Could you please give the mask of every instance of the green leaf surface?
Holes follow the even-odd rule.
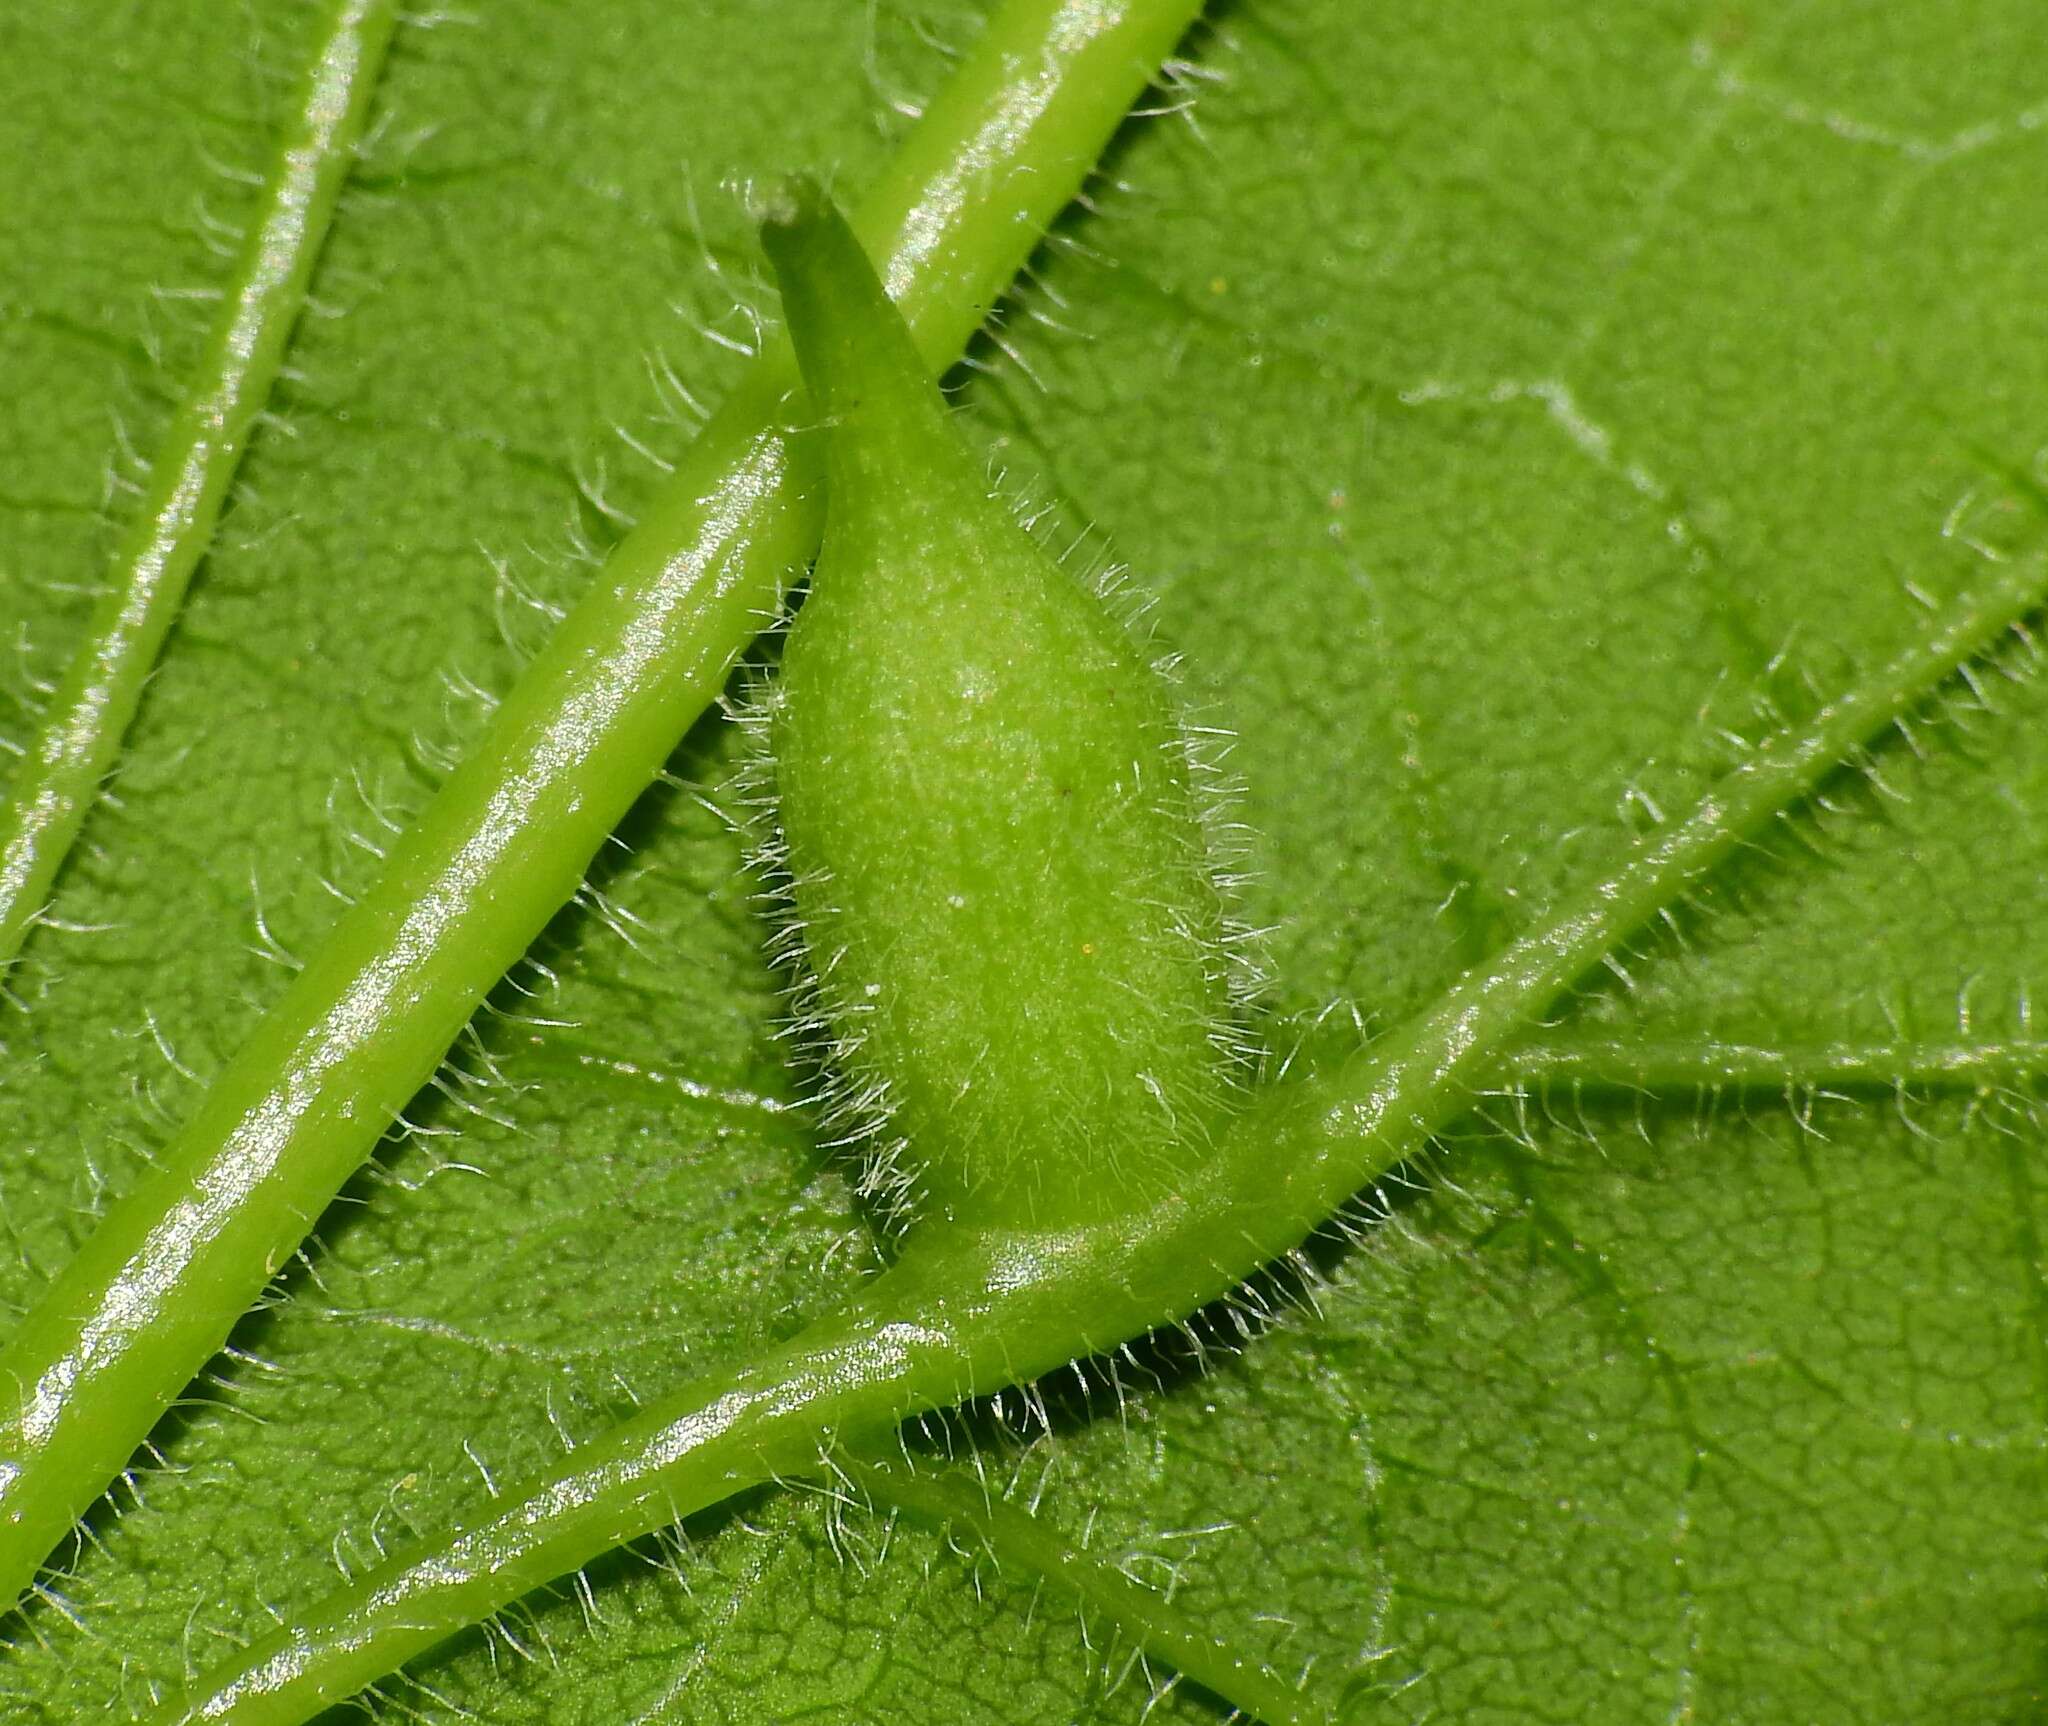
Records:
[[[2026,0],[1458,7],[1240,0],[1190,45],[1194,76],[1137,122],[961,381],[960,404],[1021,488],[1135,565],[1207,721],[1234,729],[1276,1011],[1349,1003],[1391,1026],[1611,865],[1632,832],[1685,807],[1773,712],[1801,712],[1927,633],[1936,607],[2041,542],[2048,89]],[[1820,1096],[1763,1062],[1758,1087],[1483,1096],[1355,1246],[1329,1245],[1313,1307],[1197,1356],[1171,1339],[1088,1395],[1052,1386],[1050,1436],[978,1416],[928,1441],[1226,1647],[1356,1721],[2013,1722],[2037,1718],[2048,1681],[2040,1127],[2026,1088],[1892,1090],[1880,1081]],[[799,168],[862,185],[978,19],[965,5],[506,0],[407,21],[280,385],[111,788],[10,983],[24,1004],[0,1019],[0,1302],[22,1309],[179,1118],[325,927],[544,625],[690,434],[674,385],[715,402],[766,295],[737,182]],[[871,1259],[871,1234],[802,1109],[736,839],[696,797],[653,792],[598,867],[603,905],[569,910],[478,1032],[503,1080],[482,1120],[432,1092],[171,1424],[0,1668],[0,1711],[29,1721],[118,1721],[375,1555],[672,1386],[829,1310]],[[0,731],[16,737],[71,647],[203,340],[212,304],[319,21],[304,5],[97,7],[28,0],[0,19],[0,622]],[[1117,1626],[976,1534],[798,1491],[750,1497],[439,1653],[394,1691],[429,1721],[1220,1720]],[[2022,1039],[2042,970],[2048,696],[2020,645],[1697,892],[1676,921],[1543,1033],[1549,1049],[1656,1047],[1667,1070],[1729,1044],[1788,1050]],[[708,721],[673,765],[712,794],[741,751]]]

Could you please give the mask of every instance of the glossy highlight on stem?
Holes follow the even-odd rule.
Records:
[[[434,1069],[484,996],[579,886],[590,858],[656,773],[816,545],[820,520],[809,457],[784,431],[778,406],[795,377],[785,347],[767,352],[701,434],[665,490],[497,710],[489,732],[391,852],[383,879],[344,917],[137,1186],[114,1204],[0,1353],[0,1590],[12,1601],[221,1342]],[[930,366],[954,357],[1086,175],[1126,111],[1200,10],[1196,0],[1011,0],[994,17],[860,210],[857,223]]]
[[[1222,1128],[1201,1167],[1165,1184],[1117,1180],[1085,1222],[1036,1226],[959,1214],[920,1220],[897,1260],[836,1312],[757,1360],[664,1397],[453,1528],[385,1562],[296,1616],[151,1719],[151,1726],[222,1720],[241,1726],[293,1726],[446,1637],[611,1548],[758,1484],[827,1470],[840,1449],[872,1456],[905,1417],[1022,1383],[1186,1318],[1292,1251],[1395,1164],[1417,1154],[1563,992],[1685,895],[1728,853],[1816,790],[1855,752],[1932,697],[1949,677],[2038,610],[2048,589],[2048,566],[2037,559],[2005,571],[1932,634],[1804,722],[1767,741],[1676,822],[1636,843],[1616,868],[1462,979],[1410,1024],[1347,1057],[1274,1082]],[[1165,1659],[1202,1657],[1174,1630],[1134,1611],[1129,1628]],[[1242,1707],[1231,1670],[1211,1662],[1202,1680]],[[1084,1584],[1077,1556],[1046,1553]],[[1313,1713],[1275,1700],[1269,1719]],[[1241,1673],[1252,1696],[1270,1676]]]
[[[1033,1095],[1100,1084],[1118,1133],[1206,1151],[1207,1135],[1157,1109],[1163,1071],[1177,1093],[1195,1091],[1220,1063],[1206,1036],[1207,957],[1189,929],[1215,901],[1186,787],[1152,757],[1181,746],[1153,677],[1120,627],[993,500],[853,232],[813,187],[798,186],[764,224],[813,412],[823,414],[831,519],[809,599],[787,655],[776,733],[801,762],[805,816],[788,861],[846,902],[811,920],[852,996],[832,1010],[871,1047],[869,1080],[952,1091],[961,1059],[1007,1108],[1033,1112],[994,1171],[969,1178],[978,1144],[1005,1123],[916,1108],[904,1147],[930,1203],[910,1216],[901,1257],[840,1310],[757,1362],[690,1388],[577,1451],[562,1468],[423,1553],[388,1562],[261,1645],[181,1717],[280,1723],[342,1698],[458,1628],[610,1548],[758,1483],[815,1471],[825,1444],[878,1444],[904,1419],[1054,1368],[1118,1299],[1100,1286],[1126,1224],[1178,1188],[1186,1166],[1105,1154],[1082,1122]],[[1126,999],[1164,979],[1172,1032],[1164,1037]],[[1021,991],[1040,1023],[1022,1028],[1000,1017],[1007,996]],[[929,1020],[970,1019],[966,1053]],[[907,1025],[883,1025],[902,995],[912,1004]],[[1080,997],[1091,993],[1115,1023],[1100,1025]],[[1150,1271],[1113,1286],[1143,1291],[1157,1280]],[[908,634],[898,656],[877,638]]]
[[[0,816],[0,982],[39,916],[136,712],[143,689],[212,537],[256,419],[270,395],[365,123],[394,27],[396,0],[338,0],[308,71],[298,121],[267,182],[265,203],[226,287],[224,311],[206,346],[192,389],[170,422],[154,460],[140,512],[121,540],[104,595],[24,757]]]

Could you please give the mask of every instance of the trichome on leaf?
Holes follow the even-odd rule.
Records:
[[[1683,817],[1643,839],[1613,874],[1464,978],[1412,1022],[1364,1047],[1267,1075],[1249,1098],[1192,1129],[1184,1114],[1139,1112],[1128,1128],[1140,1147],[1109,1168],[1091,1137],[1053,1118],[1014,1139],[1011,1156],[981,1166],[941,1112],[891,1150],[898,1187],[920,1201],[893,1261],[834,1312],[761,1357],[660,1398],[471,1517],[376,1566],[287,1620],[151,1722],[291,1726],[548,1581],[750,1486],[829,1472],[842,1451],[858,1466],[886,1456],[906,1418],[1016,1386],[1195,1315],[1327,1226],[1392,1165],[1419,1154],[1546,1008],[1759,827],[1811,792],[1849,753],[1923,703],[1957,667],[1996,644],[2041,601],[2044,573],[2035,563],[2014,569],[1880,673],[1759,748]],[[1002,1029],[981,994],[1002,981],[942,920],[862,947],[922,894],[955,895],[973,864],[935,829],[909,851],[867,843],[902,795],[831,756],[860,754],[874,728],[885,751],[959,724],[999,767],[976,773],[941,751],[925,782],[936,822],[986,834],[1004,873],[1045,862],[1048,844],[1086,847],[1180,896],[1132,945],[1151,964],[1150,939],[1191,967],[1188,1001],[1205,1004],[1211,977],[1203,944],[1170,926],[1215,903],[1186,867],[1196,831],[1182,785],[1118,832],[1118,771],[1136,749],[1157,749],[1151,694],[1107,719],[1095,706],[1127,645],[1089,623],[1077,652],[1080,595],[988,498],[856,240],[837,215],[805,193],[767,225],[806,381],[823,409],[832,512],[810,642],[797,645],[792,727],[817,700],[821,733],[797,743],[803,771],[854,786],[844,808],[821,798],[793,837],[792,871],[828,891],[851,869],[873,877],[815,916],[858,988],[843,1010],[922,987],[953,952],[982,987],[950,998],[969,1035]],[[964,644],[960,659],[891,668],[836,658],[870,626],[904,629],[903,597],[990,581],[1009,591],[990,607],[988,641]],[[1034,943],[1088,942],[1103,883],[1055,871],[1055,889],[1003,933],[1035,971]],[[1106,732],[1104,807],[1075,829],[1032,772]],[[1196,1065],[1182,1092],[1192,1098],[1220,1071],[1199,1013],[1188,1042],[1132,1035],[1121,1089],[1177,1057]],[[860,1051],[871,1090],[933,1083],[918,1031],[894,1030]],[[1271,1718],[1303,1717],[1267,1673],[1215,1667],[1196,1673],[1229,1698],[1242,1679]],[[1000,1086],[1005,1058],[1028,1074],[1059,1055],[1028,1044],[980,1054]],[[1058,664],[1007,690],[990,666],[1039,662],[1058,643]]]

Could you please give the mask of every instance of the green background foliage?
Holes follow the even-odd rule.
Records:
[[[2037,537],[2048,100],[2027,0],[1738,4],[1241,0],[1196,41],[1197,106],[1136,122],[961,384],[961,406],[1018,485],[1106,532],[1151,588],[1206,719],[1233,727],[1279,1009],[1351,999],[1388,1024],[1611,861],[1632,828],[1694,795],[1767,703],[1794,710],[1915,638],[1936,602]],[[1231,1357],[1058,1410],[1051,1438],[963,1427],[953,1448],[1213,1630],[1361,1719],[2020,1722],[2048,1684],[2042,1579],[2044,1358],[2037,1124],[2024,1097],[1484,1101],[1317,1301]],[[952,4],[495,0],[404,31],[278,398],[105,806],[14,982],[27,1008],[0,1021],[0,1302],[24,1306],[285,980],[264,945],[304,954],[404,815],[520,653],[608,542],[688,434],[654,357],[715,401],[763,276],[732,181],[797,167],[862,184],[977,14]],[[870,1256],[868,1231],[801,1114],[735,838],[691,795],[655,792],[598,868],[610,914],[566,912],[540,954],[560,980],[480,1027],[506,1083],[483,1120],[432,1094],[196,1396],[0,1676],[3,1705],[30,1721],[116,1720],[367,1555],[552,1456],[642,1395],[778,1336],[835,1302]],[[213,225],[242,219],[315,21],[299,4],[155,7],[25,0],[0,20],[0,619],[0,725],[60,666],[228,267]],[[631,1553],[511,1623],[435,1657],[407,1705],[504,1721],[1137,1720],[1153,1690],[1113,1633],[984,1553],[805,1494],[761,1495],[692,1526],[681,1579]],[[1547,1037],[1796,1045],[2025,1030],[2048,813],[2047,702],[2022,655],[1986,676],[1991,709],[1940,713],[1732,872]],[[728,727],[707,721],[675,767],[715,787],[739,754]],[[1220,1716],[1176,1692],[1163,1717]]]

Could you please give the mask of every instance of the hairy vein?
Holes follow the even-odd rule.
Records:
[[[152,1717],[152,1725],[292,1726],[461,1629],[611,1549],[757,1484],[827,1473],[844,1446],[877,1455],[903,1418],[1019,1384],[1187,1317],[1285,1256],[1470,1105],[1474,1086],[1569,988],[1681,900],[1736,849],[1794,809],[2043,604],[2048,559],[2006,566],[1983,591],[1958,604],[1935,631],[1800,724],[1767,741],[1670,827],[1642,838],[1618,866],[1492,960],[1476,967],[1406,1026],[1345,1058],[1272,1083],[1218,1140],[1214,1162],[1191,1182],[1097,1225],[1037,1230],[952,1228],[910,1237],[903,1256],[835,1313],[742,1367],[677,1389],[454,1525],[315,1601]],[[1122,1621],[1142,1647],[1153,1632],[1142,1611]],[[1211,1667],[1224,1694],[1243,1676]],[[1046,1562],[1077,1566],[1086,1560],[1046,1552]]]
[[[346,914],[140,1183],[114,1204],[0,1354],[0,1599],[12,1600],[198,1371],[439,1063],[486,994],[580,886],[590,859],[721,686],[732,662],[779,606],[783,582],[816,551],[821,513],[810,457],[783,425],[794,366],[785,344],[766,351],[680,463],[672,480],[496,711],[490,730],[389,854],[382,879]],[[928,366],[948,365],[1087,175],[1126,111],[1200,10],[1198,0],[1008,0],[860,208],[856,224]]]
[[[1506,1050],[1561,996],[1653,922],[1670,914],[1716,868],[1775,819],[1784,819],[1863,750],[1937,696],[1945,682],[2023,626],[2048,587],[2048,561],[2036,555],[1999,570],[1982,590],[1956,603],[1935,630],[1810,716],[1764,742],[1680,819],[1640,840],[1619,867],[1491,961],[1473,969],[1414,1021],[1331,1068],[1279,1093],[1275,1127],[1299,1137],[1301,1149],[1284,1207],[1290,1214],[1271,1242],[1275,1252],[1292,1243],[1287,1237],[1330,1214],[1387,1165],[1389,1149],[1404,1153],[1450,1118]]]
[[[1766,1044],[1703,1037],[1627,1040],[1528,1046],[1511,1052],[1503,1059],[1501,1085],[1507,1090],[1539,1093],[1550,1090],[1600,1095],[1648,1093],[1806,1091],[1827,1087],[1859,1092],[1990,1090],[2021,1085],[2048,1073],[2048,1042],[2025,1036],[2008,1039],[1805,1040]]]
[[[156,455],[141,512],[121,541],[106,590],[25,754],[11,793],[0,812],[0,980],[38,918],[137,709],[141,694],[213,535],[255,421],[269,398],[364,126],[394,26],[396,0],[338,0],[306,76],[303,106],[268,179],[264,205],[223,294],[224,306],[188,395],[176,412]]]
[[[1167,1594],[1134,1581],[1124,1570],[1011,1499],[955,1471],[934,1472],[901,1465],[879,1466],[835,1457],[834,1466],[856,1492],[871,1501],[965,1533],[981,1543],[998,1563],[1010,1562],[1050,1582],[1088,1611],[1099,1614],[1135,1645],[1243,1713],[1275,1726],[1320,1726],[1324,1713],[1280,1674],[1236,1648],[1229,1636],[1204,1628]]]

